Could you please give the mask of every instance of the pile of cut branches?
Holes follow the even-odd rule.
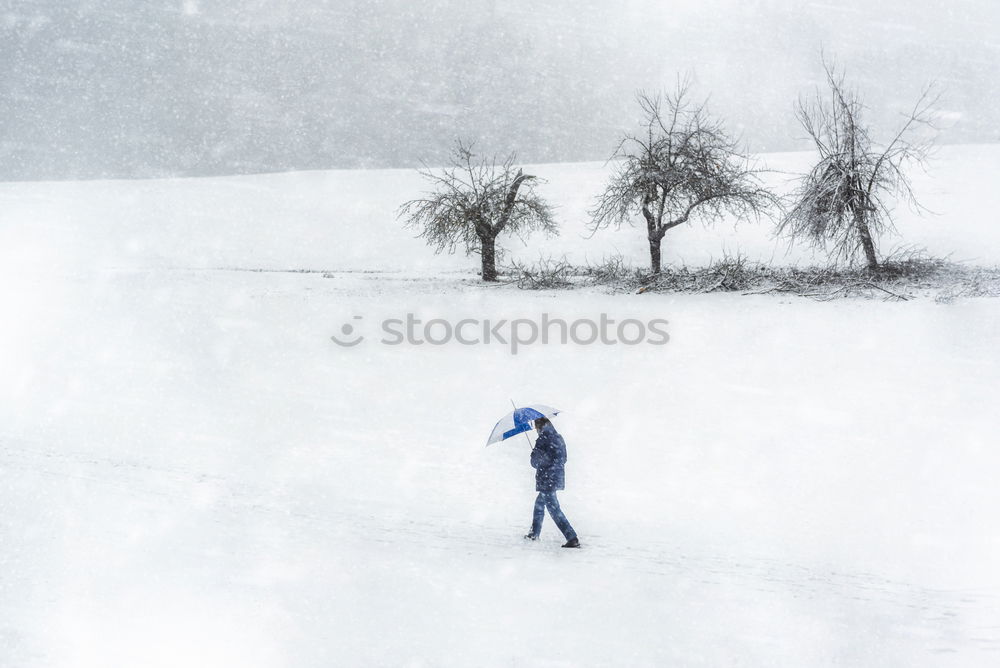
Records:
[[[522,289],[536,290],[566,288],[574,286],[571,277],[578,275],[577,269],[563,258],[542,257],[534,264],[528,264],[513,260],[501,270],[502,282],[513,283]]]
[[[514,262],[503,271],[508,281],[523,289],[561,289],[591,285],[606,287],[614,291],[637,293],[691,293],[738,292],[744,295],[789,294],[825,301],[851,296],[892,301],[905,301],[918,296],[932,297],[943,302],[963,297],[1000,296],[1000,268],[977,267],[928,256],[921,252],[906,251],[886,258],[876,270],[860,267],[827,266],[823,267],[777,267],[749,259],[742,255],[724,256],[704,267],[673,266],[654,274],[647,269],[632,266],[618,255],[605,258],[598,264],[573,265],[565,259],[542,258],[534,264]]]

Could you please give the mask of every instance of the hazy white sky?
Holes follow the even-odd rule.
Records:
[[[819,81],[821,49],[837,58],[868,101],[870,122],[888,128],[928,82],[937,81],[942,89],[943,142],[992,142],[1000,140],[997,86],[1000,81],[1000,4],[993,1],[792,2],[785,0],[706,1],[586,0],[543,2],[479,0],[413,2],[409,0],[173,0],[139,3],[129,0],[4,0],[0,5],[0,115],[0,178],[218,173],[328,167],[403,166],[440,158],[459,134],[501,153],[514,149],[529,161],[605,159],[621,131],[636,123],[635,90],[668,86],[680,72],[693,75],[699,95],[758,151],[802,148],[791,104]]]

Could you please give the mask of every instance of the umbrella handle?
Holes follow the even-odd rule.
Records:
[[[525,437],[526,440],[531,448],[533,449],[534,447],[530,440],[531,439],[527,436],[527,432],[522,432]],[[515,410],[516,411],[518,407],[516,405],[513,399],[509,399],[512,405]]]

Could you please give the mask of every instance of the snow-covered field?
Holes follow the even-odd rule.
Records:
[[[989,300],[883,302],[728,295],[608,295],[594,289],[538,293],[476,283],[473,259],[434,255],[393,220],[393,210],[422,186],[411,171],[313,173],[173,181],[1,184],[0,198],[0,666],[996,666],[1000,660],[1000,456],[996,449],[1000,395],[1000,302]],[[900,216],[905,240],[958,260],[1000,263],[999,146],[945,147],[932,173],[915,184],[937,217]],[[578,319],[666,319],[667,345],[533,344],[512,355],[507,345],[386,345],[380,323],[410,313],[423,320]],[[549,519],[539,543],[525,544],[534,492],[525,439],[482,447],[510,400],[558,405],[570,455],[563,504],[585,547],[567,551]],[[602,165],[541,166],[565,227],[562,236],[544,242],[542,251],[581,260],[619,252],[644,262],[641,232],[608,230],[586,240],[581,215],[602,180]],[[782,262],[816,261],[807,251],[784,252],[763,227],[676,230],[667,237],[667,260],[698,264],[727,250]],[[366,338],[350,349],[330,341],[346,322]],[[804,156],[771,156],[772,168],[795,170]]]

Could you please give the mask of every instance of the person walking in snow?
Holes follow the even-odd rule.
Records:
[[[530,463],[536,471],[536,490],[538,494],[534,506],[533,520],[531,530],[524,538],[531,540],[538,540],[546,508],[567,541],[562,547],[571,548],[579,548],[580,544],[576,533],[560,507],[556,491],[565,489],[565,464],[567,457],[565,441],[548,419],[542,416],[533,422],[538,436],[531,453]]]

